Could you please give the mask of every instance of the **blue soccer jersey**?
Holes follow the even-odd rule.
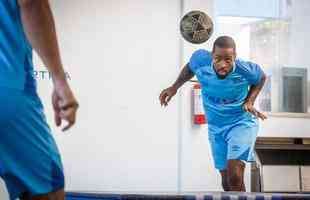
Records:
[[[240,59],[236,59],[232,72],[224,79],[219,79],[214,70],[212,62],[212,56],[210,52],[201,49],[194,52],[190,60],[189,65],[190,69],[194,72],[202,87],[203,104],[206,112],[209,124],[217,126],[233,124],[241,119],[248,118],[253,118],[253,116],[243,110],[242,106],[248,94],[249,88],[251,85],[255,85],[259,83],[263,74],[263,72],[257,63],[247,62]]]
[[[0,3],[0,17],[1,15],[0,24],[0,86],[21,90],[28,89],[35,89],[36,85],[33,72],[32,53],[32,49],[27,40],[24,33],[20,14],[18,5],[16,0],[1,0]]]

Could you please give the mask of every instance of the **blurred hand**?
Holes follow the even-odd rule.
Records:
[[[167,106],[169,101],[170,101],[173,96],[177,93],[177,89],[174,87],[170,87],[168,88],[163,90],[160,95],[159,98],[161,106]]]
[[[255,109],[253,104],[255,104],[251,101],[245,101],[245,103],[243,105],[243,109],[247,112],[249,112],[255,116],[263,120],[267,119],[267,116]]]
[[[72,91],[69,86],[67,82],[65,81],[57,82],[57,80],[54,84],[54,89],[52,95],[52,103],[55,115],[55,122],[58,127],[61,126],[63,120],[69,123],[61,130],[65,131],[72,127],[75,123],[76,119],[76,113],[79,106],[77,101],[74,96]]]

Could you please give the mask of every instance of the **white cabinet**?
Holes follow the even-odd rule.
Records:
[[[301,179],[301,188],[303,192],[310,192],[310,166],[302,166],[300,167]]]
[[[300,191],[300,179],[299,166],[289,166],[269,165],[265,165],[261,167],[261,174],[262,192],[293,192]]]

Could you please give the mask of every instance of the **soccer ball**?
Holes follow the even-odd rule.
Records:
[[[207,41],[211,36],[213,32],[213,23],[211,18],[206,14],[200,11],[191,11],[185,15],[182,19],[180,23],[180,30],[182,35],[185,40],[191,43],[198,44],[200,44]]]

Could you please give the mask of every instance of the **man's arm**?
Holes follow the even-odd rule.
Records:
[[[177,79],[172,86],[173,87],[177,90],[186,82],[190,80],[190,79],[194,77],[194,73],[191,70],[189,66],[189,64],[186,64],[184,68],[181,71]]]
[[[75,117],[78,104],[66,80],[64,71],[60,56],[53,16],[50,8],[48,0],[17,0],[20,8],[22,22],[26,36],[31,45],[38,54],[49,71],[51,73],[54,85],[54,90],[52,98],[53,106],[55,113],[55,121],[57,126],[61,125],[62,119],[68,122],[68,125],[63,130],[70,128],[75,122]]]
[[[243,107],[246,112],[249,112],[262,119],[263,120],[267,118],[265,115],[258,111],[254,108],[254,104],[256,99],[263,87],[265,83],[266,79],[266,76],[263,72],[260,82],[256,85],[251,85],[249,91],[249,92],[246,99],[244,104]]]
[[[250,88],[248,95],[246,99],[246,101],[250,101],[254,104],[256,99],[258,95],[262,89],[265,83],[266,79],[266,75],[264,74],[263,74],[261,79],[259,83],[260,84],[255,85],[251,85]]]
[[[18,0],[20,8],[23,27],[28,40],[34,49],[38,54],[47,68],[53,76],[53,81],[65,81],[65,75],[60,56],[58,44],[56,35],[54,19],[49,5],[48,0]]]
[[[186,64],[184,68],[181,71],[177,79],[173,84],[172,86],[162,91],[159,98],[160,100],[161,105],[163,105],[167,106],[172,97],[176,94],[178,89],[186,82],[190,80],[194,75],[189,66],[189,64]]]

